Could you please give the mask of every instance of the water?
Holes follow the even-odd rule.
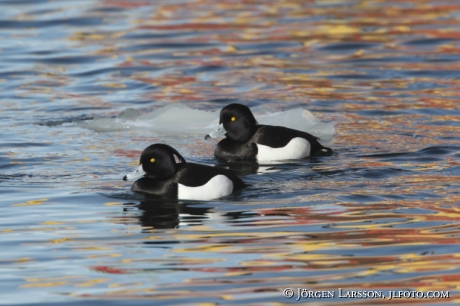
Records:
[[[205,1],[60,1],[2,1],[0,28],[0,204],[3,212],[0,217],[0,303],[10,305],[40,304],[47,305],[213,305],[352,304],[458,304],[460,280],[459,169],[460,5],[454,1]],[[121,178],[136,166],[143,147],[159,141],[173,145],[187,160],[207,164],[217,164],[212,155],[216,141],[202,139],[217,123],[218,110],[232,102],[246,103],[261,121],[290,124],[320,136],[334,151],[334,155],[286,163],[221,165],[234,169],[250,186],[229,198],[207,202],[150,201],[129,191],[130,185]],[[388,298],[392,290],[447,291],[450,298]],[[343,291],[381,292],[386,299],[360,299],[339,296],[339,287]],[[333,292],[328,298],[297,298],[297,289]],[[293,288],[295,295],[290,299],[283,297],[284,288]]]

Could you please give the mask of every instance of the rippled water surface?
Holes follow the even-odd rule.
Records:
[[[219,1],[200,0],[190,1],[55,1],[1,0],[0,51],[0,223],[0,304],[89,305],[275,305],[308,303],[360,305],[381,304],[460,304],[460,110],[460,2],[454,1],[417,0]],[[261,121],[293,126],[320,136],[323,143],[334,149],[334,155],[284,163],[219,165],[232,168],[251,186],[228,198],[207,202],[173,202],[149,200],[130,192],[130,184],[121,179],[137,165],[141,149],[154,142],[170,143],[190,161],[213,165],[215,140],[204,141],[203,136],[216,126],[219,109],[233,101],[250,106]],[[389,293],[400,290],[449,292],[449,298],[388,299]],[[339,296],[339,291],[381,292],[386,298],[362,299]],[[326,298],[296,296],[298,288],[311,292],[326,291],[334,294]],[[292,288],[295,294],[290,300],[282,295],[285,288]]]

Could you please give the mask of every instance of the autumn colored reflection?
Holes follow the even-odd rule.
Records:
[[[460,300],[460,144],[460,41],[460,4],[453,1],[415,0],[389,1],[280,0],[100,1],[6,1],[2,2],[0,88],[0,203],[2,210],[0,234],[2,302],[7,304],[84,305],[104,302],[141,305],[280,305],[296,303],[325,305],[458,304]],[[260,117],[307,121],[305,109],[319,124],[310,130],[335,151],[332,156],[265,164],[217,162],[213,156],[215,141],[204,141],[205,131],[217,124],[219,110],[228,103],[247,103]],[[190,161],[233,169],[249,186],[229,198],[207,202],[150,200],[129,191],[130,185],[120,180],[127,170],[137,165],[141,149],[154,142],[171,143]],[[338,297],[339,290],[381,291],[386,297],[399,290],[449,291],[449,298],[363,299]],[[336,292],[332,298],[292,300],[282,296],[285,288]]]

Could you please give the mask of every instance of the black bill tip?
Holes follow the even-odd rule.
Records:
[[[203,138],[206,140],[210,139],[212,137],[208,134]]]
[[[127,181],[128,179],[126,174],[123,178],[124,181]]]

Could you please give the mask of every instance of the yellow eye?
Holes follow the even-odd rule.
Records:
[[[231,120],[232,122],[236,120],[236,117],[231,117]]]
[[[155,158],[151,158],[150,162],[153,163],[155,162]]]

